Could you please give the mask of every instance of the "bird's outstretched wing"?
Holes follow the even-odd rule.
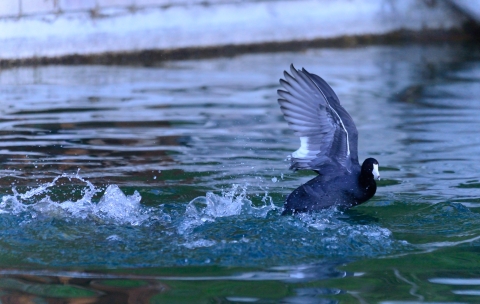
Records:
[[[292,64],[290,68],[291,75],[285,71],[284,79],[280,79],[280,83],[284,90],[277,90],[279,97],[278,101],[285,118],[296,135],[300,137],[301,147],[291,155],[292,169],[311,169],[319,172],[327,170],[339,170],[338,166],[350,172],[352,165],[358,165],[357,147],[358,143],[358,133],[352,118],[342,106],[332,88],[319,76],[311,74],[304,69],[297,71]]]

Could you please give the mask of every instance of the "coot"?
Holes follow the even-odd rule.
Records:
[[[290,127],[300,139],[300,148],[291,154],[291,170],[306,169],[316,171],[318,175],[292,192],[287,198],[284,207],[283,215],[301,212],[321,210],[335,205],[341,208],[349,208],[365,202],[374,196],[377,187],[375,180],[380,177],[378,169],[379,162],[373,158],[367,158],[360,167],[358,159],[358,132],[350,115],[340,104],[339,100],[332,88],[320,77],[305,70],[297,70],[292,64],[290,68],[291,74],[284,72],[284,79],[279,79],[283,90],[278,90],[280,108]]]

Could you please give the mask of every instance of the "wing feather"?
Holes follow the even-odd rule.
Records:
[[[325,95],[329,103],[335,110],[343,122],[343,123],[349,134],[348,139],[350,151],[350,158],[353,164],[358,164],[358,132],[354,122],[350,115],[340,104],[339,98],[333,90],[324,79],[317,75],[310,73],[303,68],[302,67],[302,72],[309,76],[312,80]]]
[[[341,105],[333,89],[319,76],[311,74],[304,69],[298,70],[291,64],[290,73],[284,71],[284,79],[280,79],[280,85],[284,88],[277,91],[279,97],[278,101],[283,114],[290,127],[300,139],[301,147],[291,155],[292,169],[312,169],[316,171],[328,170],[333,171],[335,167],[339,165],[349,172],[353,161],[358,164],[357,149],[358,134],[354,123],[351,117]]]

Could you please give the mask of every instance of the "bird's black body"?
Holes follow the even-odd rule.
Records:
[[[301,140],[301,147],[291,155],[292,169],[310,169],[317,172],[318,176],[297,188],[286,198],[284,214],[319,210],[335,206],[349,208],[365,202],[375,195],[376,187],[375,179],[378,175],[378,162],[372,158],[367,158],[360,167],[357,154],[358,133],[352,118],[340,104],[337,96],[328,84],[317,75],[311,74],[304,69],[297,70],[291,65],[291,75],[285,72],[285,80],[279,80],[285,90],[278,90],[280,106],[285,118],[295,133]]]
[[[367,170],[363,175],[359,166],[349,174],[345,174],[333,177],[332,179],[325,181],[323,177],[320,175],[312,179],[295,190],[286,198],[284,214],[299,212],[316,211],[330,207],[334,205],[344,209],[352,207],[365,202],[375,195],[377,187],[373,174]],[[373,160],[371,157],[369,160]]]

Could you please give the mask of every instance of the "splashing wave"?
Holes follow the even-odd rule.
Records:
[[[14,195],[7,195],[3,196],[0,204],[0,213],[18,214],[29,213],[33,219],[42,216],[47,216],[56,218],[71,219],[92,219],[96,221],[103,222],[107,221],[123,224],[140,225],[146,222],[149,218],[149,213],[153,210],[140,206],[141,196],[136,190],[133,195],[125,195],[117,185],[109,185],[105,190],[98,204],[93,201],[94,196],[103,190],[96,187],[90,182],[84,179],[78,174],[63,174],[55,178],[52,182],[46,183],[22,193],[18,192],[14,186],[12,189]],[[56,201],[52,199],[50,193],[57,191],[56,187],[61,186],[59,180],[67,178],[69,181],[76,180],[85,184],[81,190],[82,196],[77,200]]]
[[[194,199],[187,205],[185,215],[186,218],[183,224],[179,228],[179,232],[185,232],[189,228],[197,226],[207,222],[214,222],[216,218],[233,216],[242,214],[251,215],[255,217],[266,217],[269,211],[277,209],[272,200],[266,195],[262,201],[266,204],[257,208],[253,205],[252,201],[247,198],[247,189],[248,185],[241,186],[235,183],[229,191],[222,191],[222,195],[217,195],[211,192],[207,192],[205,197],[201,196]]]
[[[96,239],[97,244],[109,244],[105,248],[96,246],[100,252],[97,261],[103,261],[103,256],[110,256],[112,247],[117,248],[109,262],[123,265],[130,255],[143,255],[143,262],[148,260],[151,265],[177,264],[186,265],[214,263],[224,265],[250,265],[260,263],[271,265],[282,263],[293,264],[314,262],[323,257],[351,257],[388,255],[395,252],[411,250],[411,245],[403,241],[396,240],[389,229],[378,226],[375,222],[356,221],[348,215],[334,209],[328,209],[318,213],[283,217],[267,191],[264,196],[248,196],[248,185],[235,184],[220,194],[209,192],[192,200],[181,210],[160,203],[157,207],[147,207],[141,203],[142,196],[136,191],[131,195],[127,195],[115,184],[105,188],[97,187],[77,174],[62,174],[52,181],[24,191],[12,188],[13,194],[3,196],[0,203],[0,213],[4,214],[5,236],[17,232],[34,247],[43,244],[45,238],[60,244],[74,240],[81,245],[66,252],[63,259],[55,258],[58,264],[67,263],[72,258],[88,263],[80,253],[84,247],[89,247],[92,239]],[[138,245],[150,249],[143,253],[137,252]],[[21,225],[15,225],[12,232],[9,219]],[[42,263],[46,257],[39,255],[36,259]],[[161,251],[162,260],[157,259]]]

